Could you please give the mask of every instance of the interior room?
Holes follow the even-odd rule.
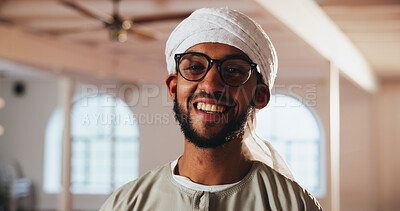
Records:
[[[156,168],[176,159],[182,154],[184,138],[174,117],[173,104],[165,84],[167,73],[164,50],[169,35],[179,22],[196,9],[206,7],[228,7],[244,13],[261,25],[276,48],[279,64],[278,72],[269,105],[257,114],[257,134],[270,141],[284,158],[291,169],[297,182],[311,192],[326,211],[389,211],[400,210],[400,185],[396,182],[400,176],[400,45],[400,1],[394,0],[131,0],[0,0],[0,210],[34,210],[41,211],[64,210],[98,210],[110,194],[122,185]]]

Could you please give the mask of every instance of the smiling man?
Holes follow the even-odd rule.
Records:
[[[170,95],[174,102],[175,116],[185,137],[183,155],[178,159],[127,184],[111,195],[100,210],[251,210],[322,210],[317,201],[305,190],[296,183],[284,162],[268,142],[260,140],[254,133],[255,110],[264,108],[268,104],[277,69],[277,59],[274,47],[261,27],[242,13],[225,8],[217,9],[209,8],[199,9],[177,26],[170,36],[166,46],[166,57],[169,75],[167,77],[166,82]]]

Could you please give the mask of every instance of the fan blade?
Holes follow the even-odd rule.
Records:
[[[0,18],[0,23],[9,24],[14,24],[14,21],[8,19],[2,18]]]
[[[71,1],[63,0],[59,0],[60,3],[73,9],[78,11],[87,16],[98,20],[107,25],[112,24],[114,20],[112,16],[106,15],[100,16],[89,10],[84,8],[77,4]]]
[[[113,16],[119,16],[119,4],[120,0],[115,0],[111,1],[113,2]]]
[[[137,23],[146,23],[158,21],[178,20],[179,20],[183,19],[187,17],[192,13],[190,12],[183,12],[183,13],[165,14],[161,14],[144,16],[140,16],[132,18],[132,22],[136,24]]]
[[[96,26],[94,27],[88,27],[82,28],[84,27],[74,28],[59,29],[49,30],[44,30],[30,29],[29,31],[33,32],[34,33],[47,34],[55,36],[59,36],[59,35],[76,33],[87,32],[101,30],[106,28],[103,26]]]
[[[144,27],[135,25],[129,30],[127,31],[130,33],[139,36],[141,38],[148,40],[158,40],[160,38],[160,34],[156,31],[148,29],[147,29]]]

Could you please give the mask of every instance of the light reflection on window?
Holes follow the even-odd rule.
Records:
[[[324,159],[325,155],[324,146],[324,136],[319,122],[314,113],[298,99],[287,95],[277,94],[271,96],[271,100],[267,107],[260,110],[257,114],[257,122],[256,133],[261,137],[271,142],[274,146],[284,158],[292,171],[297,182],[309,191],[316,197],[322,197],[325,193],[325,172]]]

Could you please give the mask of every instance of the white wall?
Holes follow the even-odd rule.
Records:
[[[341,91],[341,202],[341,210],[372,210],[387,211],[400,210],[400,186],[398,182],[400,175],[400,79],[381,80],[379,93],[376,95],[371,95],[348,83],[342,84]]]
[[[0,137],[0,161],[12,164],[18,163],[25,177],[31,179],[34,185],[36,197],[40,207],[42,197],[41,190],[43,171],[44,136],[47,121],[53,109],[57,103],[57,86],[56,82],[50,81],[26,81],[26,94],[20,97],[16,97],[13,93],[12,89],[14,81],[6,81],[2,80],[0,83],[0,95],[6,100],[6,106],[0,112],[0,121],[5,129],[5,134]]]
[[[58,85],[56,80],[30,81],[26,82],[27,91],[25,95],[21,97],[15,97],[12,93],[12,86],[14,81],[3,81],[0,82],[0,95],[6,100],[6,107],[0,111],[0,122],[5,128],[5,134],[0,137],[0,160],[7,163],[12,163],[16,161],[20,164],[25,177],[30,178],[35,186],[35,194],[38,202],[36,207],[41,210],[55,210],[58,206],[58,196],[53,194],[45,194],[42,189],[42,185],[44,150],[44,136],[47,122],[53,110],[57,106],[58,100]],[[130,93],[136,100],[132,101],[131,108],[139,123],[140,143],[139,174],[142,175],[148,171],[175,159],[183,152],[183,137],[179,131],[179,128],[172,114],[172,104],[164,84],[157,85],[151,85],[131,86],[140,88],[140,93]],[[92,210],[97,210],[107,196],[74,195],[74,207],[79,209]],[[118,95],[119,90],[115,89],[110,89],[109,91]],[[98,86],[113,87],[113,84],[108,83]],[[77,87],[78,92],[83,90]]]
[[[378,183],[378,210],[385,211],[400,210],[400,185],[399,181],[400,177],[400,152],[399,154],[400,146],[400,79],[391,79],[393,80],[382,81],[380,95],[376,98],[377,110],[376,124],[377,132],[376,152],[370,156],[377,161],[377,166],[373,166],[373,170],[376,174]]]
[[[374,96],[355,86],[341,77],[340,98],[340,134],[340,154],[340,162],[341,198],[341,211],[356,211],[354,210],[370,211],[377,210],[376,173],[376,146],[377,140],[375,136],[375,124],[374,119],[375,115],[374,102]]]

